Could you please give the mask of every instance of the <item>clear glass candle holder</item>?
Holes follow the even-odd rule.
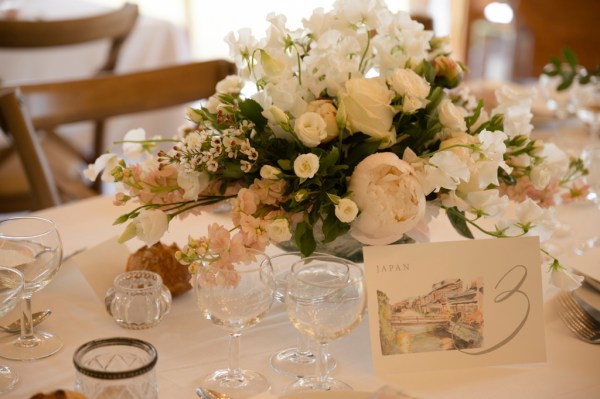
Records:
[[[75,389],[83,394],[89,399],[127,398],[132,399],[158,399],[158,389],[154,369],[157,362],[157,352],[153,345],[138,339],[122,337],[115,337],[90,341],[79,347],[74,354],[73,360],[76,371]]]

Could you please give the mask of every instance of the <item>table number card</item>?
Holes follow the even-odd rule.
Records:
[[[488,239],[452,242],[364,247],[364,252],[368,294],[369,325],[374,369],[379,375],[398,372],[544,362],[545,358],[539,242],[536,236],[522,238]]]

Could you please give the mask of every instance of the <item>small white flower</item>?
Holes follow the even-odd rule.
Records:
[[[265,229],[269,239],[276,243],[278,242],[287,241],[291,239],[291,233],[288,220],[284,218],[278,218],[272,221],[271,221],[266,224]]]
[[[88,165],[87,169],[83,173],[84,176],[91,181],[95,181],[99,173],[103,171],[101,179],[106,182],[114,181],[112,177],[111,173],[114,167],[118,165],[119,159],[116,154],[110,153],[105,153],[96,159],[95,163]]]
[[[319,168],[319,159],[317,155],[310,153],[299,155],[294,161],[293,167],[296,175],[301,178],[313,178],[317,172]]]
[[[534,187],[538,190],[542,190],[547,187],[551,180],[552,174],[548,165],[542,164],[543,165],[538,165],[532,168],[529,176],[530,180]]]
[[[357,217],[358,213],[358,207],[355,202],[348,198],[341,198],[335,206],[335,214],[337,218],[341,221],[345,223],[349,223],[353,221]]]
[[[141,158],[141,156],[145,149],[143,143],[131,142],[126,141],[142,141],[146,140],[146,131],[142,128],[138,128],[128,131],[124,136],[123,141],[125,141],[122,146],[125,157],[132,160],[136,160]]]
[[[261,168],[260,172],[260,176],[264,179],[273,180],[279,180],[280,178],[281,170],[278,168],[274,167],[270,165],[263,165]]]
[[[198,196],[208,185],[210,181],[210,178],[208,174],[204,172],[200,172],[193,170],[185,170],[182,168],[178,169],[177,183],[180,187],[184,189],[183,200],[196,200]]]
[[[167,214],[160,210],[151,210],[143,209],[134,220],[129,223],[125,230],[119,238],[118,242],[122,243],[134,237],[137,237],[149,246],[153,245],[158,242],[167,230],[169,221]]]
[[[550,282],[555,286],[563,290],[569,291],[573,291],[581,286],[584,279],[584,276],[579,276],[574,274],[562,267],[552,268],[550,278]]]
[[[413,113],[420,109],[425,107],[429,102],[426,98],[429,94],[430,88],[430,84],[422,77],[410,69],[402,68],[397,68],[392,76],[388,80],[389,83],[396,92],[403,97],[402,111],[406,113]]]
[[[444,132],[451,136],[457,133],[461,133],[466,131],[466,123],[463,115],[457,107],[448,99],[443,99],[438,108],[439,117],[441,124],[445,127]]]
[[[216,92],[220,94],[239,94],[243,87],[243,82],[238,75],[230,75],[216,84]]]
[[[309,147],[317,147],[327,136],[327,125],[323,118],[317,112],[305,112],[294,122],[294,130],[302,143]]]

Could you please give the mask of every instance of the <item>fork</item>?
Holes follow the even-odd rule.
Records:
[[[586,342],[594,344],[600,344],[600,322],[595,319],[584,310],[579,303],[575,300],[570,292],[565,292],[558,295],[558,300],[560,305],[558,311],[560,317],[568,328],[580,339]]]

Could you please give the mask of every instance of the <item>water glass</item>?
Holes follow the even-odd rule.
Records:
[[[113,286],[107,292],[105,298],[105,305],[108,312],[119,326],[129,329],[144,329],[152,327],[159,323],[170,310],[172,299],[169,289],[163,285],[161,276],[154,272],[143,270],[135,270],[122,273],[114,279]]]
[[[134,338],[116,337],[90,341],[79,347],[74,354],[73,360],[76,371],[75,389],[83,394],[89,399],[127,398],[132,399],[158,399],[158,389],[154,370],[157,360],[157,351],[150,343]]]

